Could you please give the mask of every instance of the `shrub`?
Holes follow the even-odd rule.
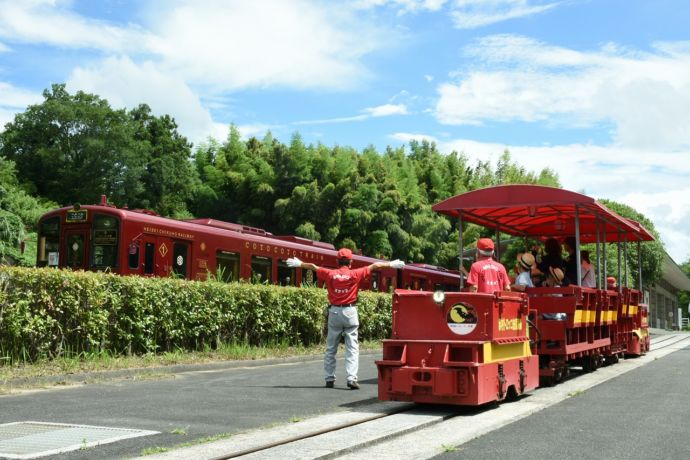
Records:
[[[199,350],[232,342],[247,345],[267,345],[279,343],[291,345],[312,345],[322,341],[323,311],[327,301],[325,290],[316,288],[300,288],[244,283],[224,283],[216,281],[190,281],[171,278],[147,278],[90,272],[1,266],[0,271],[0,358],[5,361],[30,360],[60,356],[67,351],[74,353],[89,353],[136,354],[176,350]],[[388,337],[390,333],[391,295],[360,291],[359,307],[361,340],[373,340]]]

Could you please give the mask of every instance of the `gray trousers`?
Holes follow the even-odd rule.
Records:
[[[345,367],[348,382],[357,381],[359,358],[358,329],[359,323],[358,315],[356,307],[329,307],[328,324],[327,345],[324,360],[325,381],[336,381],[336,355],[341,336],[345,337]]]

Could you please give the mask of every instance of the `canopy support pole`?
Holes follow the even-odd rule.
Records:
[[[624,272],[625,286],[629,288],[629,279],[628,275],[629,271],[628,264],[628,243],[627,234],[624,239],[623,247],[624,249]]]
[[[463,232],[463,227],[462,216],[460,213],[458,216],[459,247],[459,259],[460,281],[460,290],[464,289],[464,273],[463,275],[464,270],[463,259],[464,255]]]
[[[642,293],[642,260],[641,247],[641,243],[638,239],[637,243],[638,261],[638,288]]]
[[[601,242],[600,227],[600,222],[601,221],[597,220],[596,227],[596,284],[596,288],[602,288],[601,277],[601,271],[600,246]]]
[[[575,204],[575,259],[577,278],[577,285],[582,287],[582,262],[580,259],[580,208]]]
[[[619,293],[621,292],[622,280],[621,275],[622,271],[621,267],[622,259],[621,261],[622,256],[621,251],[621,243],[620,238],[621,234],[619,230],[619,232],[617,244],[617,289]]]
[[[496,231],[496,244],[495,253],[496,261],[500,262],[500,254],[501,254],[500,250],[501,246],[500,241],[501,243],[500,236],[500,232],[497,228]]]

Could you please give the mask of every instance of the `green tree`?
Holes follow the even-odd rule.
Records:
[[[142,191],[141,179],[146,159],[145,152],[135,138],[125,110],[113,110],[103,98],[79,91],[73,96],[67,92],[64,84],[54,84],[51,89],[43,92],[44,102],[30,107],[5,126],[5,131],[0,134],[0,154],[15,162],[21,184],[29,194],[42,196],[64,205],[76,202],[96,202],[101,194],[106,194],[116,203],[136,202]]]
[[[141,197],[135,204],[142,207],[152,208],[164,215],[184,217],[188,215],[187,204],[192,198],[194,192],[200,185],[197,172],[191,162],[191,145],[186,138],[179,134],[174,119],[167,115],[155,117],[147,105],[143,104],[130,111],[128,115],[133,125],[134,131],[133,136],[144,153],[145,164],[141,176]]]
[[[631,207],[611,200],[601,199],[600,202],[613,211],[624,217],[632,219],[640,223],[655,237],[655,241],[643,242],[639,245],[640,249],[642,265],[642,276],[643,286],[656,283],[662,277],[662,267],[665,250],[653,223],[648,218]],[[630,286],[637,286],[638,282],[637,276],[639,264],[638,259],[638,245],[628,243],[628,249],[627,266],[629,271],[628,282]],[[606,244],[606,251],[608,275],[616,275],[618,271],[618,255],[617,244]],[[624,264],[626,259],[621,259]],[[620,271],[623,272],[623,266]],[[621,249],[622,254],[625,252]]]
[[[1,263],[28,265],[35,263],[35,228],[39,217],[50,209],[56,207],[55,203],[47,202],[31,196],[19,188],[13,163],[0,156],[0,259]]]

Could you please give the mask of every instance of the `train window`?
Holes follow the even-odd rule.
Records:
[[[412,277],[412,283],[413,283],[411,288],[414,290],[425,290],[426,286],[426,280],[422,278]]]
[[[71,268],[84,268],[84,235],[80,233],[70,234],[66,241],[67,257],[67,266]]]
[[[296,269],[288,267],[284,261],[279,261],[278,266],[278,281],[281,286],[296,286]]]
[[[189,245],[188,243],[175,242],[173,245],[173,272],[177,275],[188,279],[188,267]]]
[[[271,283],[272,265],[272,259],[267,257],[256,256],[252,256],[251,261],[251,268],[252,270],[251,281],[255,283]]]
[[[59,244],[60,226],[60,216],[56,216],[45,220],[41,223],[39,228],[37,266],[58,265]]]
[[[372,283],[371,290],[374,291],[379,291],[381,287],[380,284],[380,273],[378,272],[373,272],[372,275]]]
[[[317,280],[316,271],[307,269],[302,269],[302,286],[309,287],[317,287]]]
[[[148,242],[145,244],[144,267],[144,274],[154,274],[154,257],[155,253],[154,250],[155,246],[154,243]]]
[[[139,265],[139,259],[140,247],[138,242],[134,241],[129,244],[128,250],[128,267],[131,269],[137,269]]]
[[[93,226],[93,243],[92,266],[97,269],[112,268],[117,266],[118,233],[119,229],[118,221],[114,216],[100,215],[94,215]]]
[[[385,277],[387,289],[389,293],[392,292],[393,288],[393,280],[391,277]]]
[[[226,251],[216,251],[216,279],[221,279],[225,282],[239,281],[240,259],[240,254]]]

